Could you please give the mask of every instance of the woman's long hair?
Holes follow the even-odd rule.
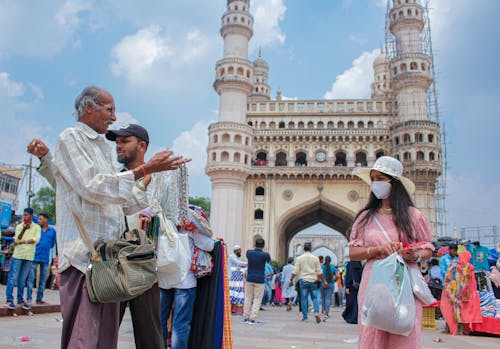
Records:
[[[331,261],[331,258],[328,254],[325,258],[324,267],[325,265],[326,275],[326,280],[329,284],[332,280],[333,282],[333,276],[332,274],[330,265]]]
[[[412,228],[411,220],[409,212],[409,208],[414,206],[412,201],[408,193],[401,182],[397,179],[385,174],[384,175],[391,179],[391,185],[390,202],[394,223],[398,229],[401,241],[404,241],[409,243],[414,242],[415,238]],[[354,220],[355,221],[366,209],[370,212],[359,222],[359,228],[363,228],[371,218],[372,214],[374,214],[382,207],[382,200],[377,198],[371,191],[368,203],[363,209],[359,211]]]

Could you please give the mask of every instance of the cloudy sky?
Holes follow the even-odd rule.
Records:
[[[50,1],[0,0],[0,136],[2,140],[0,162],[11,164],[26,164],[29,160],[25,150],[29,139],[39,136],[53,147],[61,130],[74,124],[73,107],[74,98],[86,85],[93,84],[104,87],[114,94],[120,123],[139,122],[149,130],[152,143],[151,152],[168,147],[193,160],[190,166],[192,196],[210,196],[210,181],[204,174],[207,125],[217,119],[218,99],[212,87],[215,62],[222,57],[222,40],[219,35],[220,18],[225,10],[225,0],[146,0],[139,2],[131,0],[56,0]],[[447,206],[449,223],[458,227],[499,224],[500,209],[499,155],[498,118],[500,114],[500,66],[497,59],[500,49],[499,25],[496,17],[500,10],[500,2],[495,0],[432,0],[430,7],[441,116],[447,130],[448,176]],[[273,96],[279,86],[284,96],[303,99],[340,98],[367,98],[372,77],[372,62],[384,40],[385,0],[253,0],[251,6],[255,21],[255,34],[250,45],[250,59],[256,59],[259,46],[270,67],[269,77]],[[37,178],[34,185],[42,185]]]

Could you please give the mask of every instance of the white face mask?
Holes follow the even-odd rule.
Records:
[[[391,184],[390,182],[382,181],[373,181],[371,185],[371,190],[375,196],[379,199],[385,199],[389,197],[390,196],[391,188]]]

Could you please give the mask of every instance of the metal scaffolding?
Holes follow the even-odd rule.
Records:
[[[417,1],[422,7],[423,11],[422,18],[424,22],[424,26],[420,36],[418,45],[422,48],[420,53],[427,55],[431,61],[431,66],[432,82],[428,90],[427,95],[426,107],[428,120],[438,123],[440,132],[441,173],[437,180],[435,192],[436,234],[438,237],[446,235],[447,226],[446,195],[447,160],[445,124],[442,120],[439,112],[437,83],[435,71],[434,53],[432,45],[431,34],[431,27],[429,15],[429,6],[430,0]],[[387,5],[385,23],[385,51],[389,60],[396,58],[398,54],[397,50],[396,39],[390,30],[391,19],[390,15],[392,0],[387,0]]]

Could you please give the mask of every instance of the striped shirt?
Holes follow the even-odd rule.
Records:
[[[125,231],[124,214],[133,214],[148,206],[147,194],[135,186],[134,174],[130,171],[119,173],[114,166],[111,150],[103,137],[85,124],[78,122],[75,127],[65,129],[59,137],[53,160],[49,153],[43,157],[39,171],[56,189],[56,205],[58,234],[57,239],[59,255],[59,271],[61,272],[72,266],[85,273],[90,256],[89,251],[74,221],[73,212],[79,216],[93,244],[111,239],[117,239]]]

